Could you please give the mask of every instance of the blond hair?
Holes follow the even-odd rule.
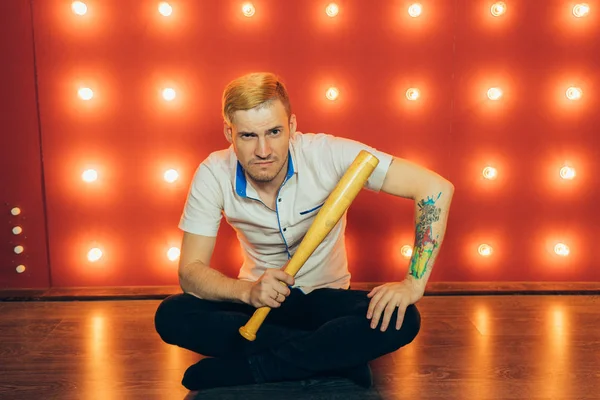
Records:
[[[281,80],[275,74],[267,72],[255,72],[239,77],[228,83],[224,90],[222,98],[222,109],[223,117],[227,123],[231,124],[233,121],[233,116],[236,111],[243,110],[248,110],[256,107],[268,105],[271,101],[279,99],[282,103],[287,113],[289,119],[291,112],[291,107],[289,97],[285,86]]]

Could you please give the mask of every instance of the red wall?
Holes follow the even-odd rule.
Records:
[[[406,13],[411,2],[397,0],[368,2],[338,1],[340,13],[332,19],[324,13],[329,1],[253,1],[257,11],[250,19],[242,14],[242,0],[172,1],[173,13],[167,18],[157,12],[158,1],[88,0],[86,15],[75,15],[68,0],[35,2],[16,0],[1,3],[0,70],[2,193],[0,276],[2,288],[177,284],[176,263],[167,259],[166,251],[181,241],[177,225],[194,169],[210,152],[227,146],[221,129],[220,98],[224,85],[236,76],[259,69],[280,73],[289,87],[301,132],[327,132],[360,140],[392,154],[419,162],[451,180],[456,188],[447,235],[431,281],[600,281],[599,264],[592,249],[600,231],[600,216],[595,207],[600,192],[595,173],[600,170],[599,116],[597,90],[600,74],[600,1],[588,1],[591,11],[585,18],[574,18],[570,1],[507,0],[507,14],[494,18],[489,11],[493,1],[422,1],[423,13],[415,19]],[[402,279],[408,263],[398,249],[413,242],[413,202],[363,191],[349,212],[348,240],[354,281],[382,281]],[[233,232],[224,222],[212,264],[233,277],[241,261]],[[576,169],[575,180],[560,179],[559,170],[567,162]],[[569,101],[564,94],[569,85],[583,89],[581,100]],[[179,170],[179,180],[172,184],[164,181],[161,174],[170,167]],[[97,246],[103,250],[103,258],[93,263],[87,260],[88,249]],[[485,97],[489,87],[502,87],[504,95],[496,102]],[[95,168],[100,175],[92,184],[80,178],[86,168]],[[177,98],[169,103],[160,96],[163,87],[175,87]],[[484,179],[481,172],[488,164],[498,169],[497,180]],[[93,88],[94,98],[85,102],[77,96],[79,87]],[[564,242],[571,248],[567,257],[554,254],[554,244]],[[405,90],[418,86],[422,96],[416,101],[407,101]],[[341,91],[337,101],[329,101],[324,94],[332,84]],[[477,250],[483,242],[494,247],[490,257],[482,257]],[[25,231],[17,237],[10,230],[19,223]],[[14,205],[23,209],[19,217],[9,214]],[[22,254],[13,253],[16,244],[25,246]],[[16,273],[15,266],[25,264],[25,273]]]

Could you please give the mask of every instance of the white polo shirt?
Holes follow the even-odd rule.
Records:
[[[379,164],[365,185],[366,189],[379,192],[392,159],[390,155],[356,141],[326,134],[313,134],[296,132],[295,137],[290,140],[288,170],[276,200],[276,210],[272,210],[261,201],[251,182],[247,181],[243,169],[237,159],[232,146],[227,149],[211,153],[199,166],[194,175],[179,225],[180,229],[197,235],[216,236],[223,216],[236,232],[244,255],[244,260],[238,275],[238,279],[257,281],[267,268],[281,268],[294,253],[318,212],[345,172],[363,148],[379,158]],[[306,293],[318,288],[348,288],[351,276],[349,272],[344,238],[346,219],[346,212],[338,223],[297,273],[294,286]]]

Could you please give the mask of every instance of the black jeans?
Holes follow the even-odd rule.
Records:
[[[249,342],[239,334],[238,329],[246,323],[255,310],[251,305],[203,300],[188,294],[172,295],[161,302],[155,316],[155,327],[163,341],[209,357],[234,358],[245,358],[250,365],[257,382],[303,379],[326,372],[359,366],[411,343],[419,332],[421,322],[420,315],[415,305],[408,306],[400,331],[395,328],[397,310],[395,311],[385,332],[380,332],[381,318],[377,328],[372,329],[366,315],[370,300],[366,291],[338,289],[317,289],[306,295],[298,289],[294,289],[280,307],[272,309],[259,330],[255,341]]]

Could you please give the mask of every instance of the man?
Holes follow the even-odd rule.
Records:
[[[420,328],[420,315],[415,304],[422,296],[445,233],[448,213],[454,188],[450,182],[433,172],[355,141],[324,134],[304,134],[295,131],[297,125],[284,84],[272,73],[252,73],[229,82],[223,93],[224,134],[231,147],[211,154],[201,163],[194,176],[179,226],[184,231],[179,266],[180,283],[184,293],[171,296],[161,303],[155,317],[156,330],[164,341],[206,356],[185,371],[182,384],[191,390],[213,387],[293,380],[329,376],[347,377],[365,388],[373,384],[368,362],[405,346],[415,338]],[[361,149],[369,150],[381,161],[365,185],[368,189],[415,200],[415,244],[408,272],[404,280],[379,286],[370,291],[351,290],[344,240],[345,214],[294,278],[283,271],[324,202]],[[245,256],[237,280],[227,277],[210,264],[222,215],[236,231]],[[247,341],[238,332],[257,308],[263,306],[273,308],[252,342]]]

